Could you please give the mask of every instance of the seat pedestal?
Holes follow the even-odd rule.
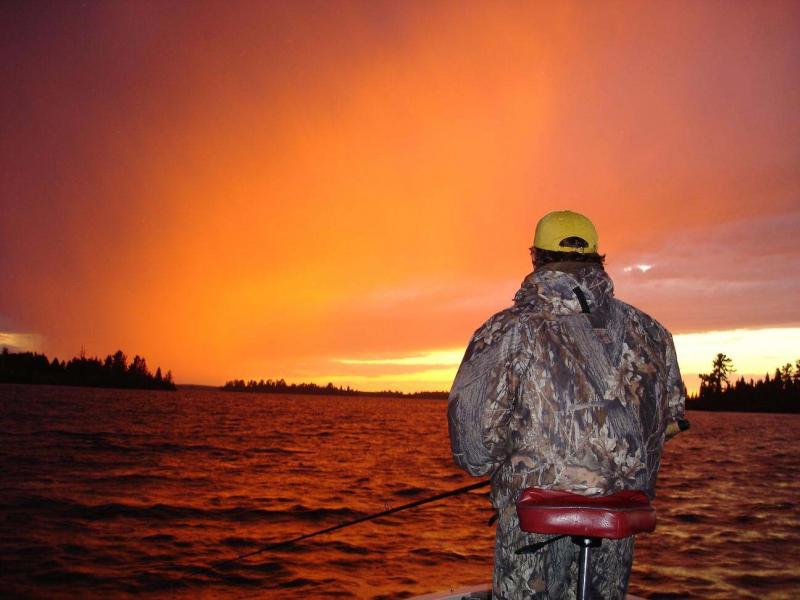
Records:
[[[577,594],[578,600],[585,600],[590,598],[591,566],[591,549],[601,545],[602,540],[598,538],[584,538],[572,537],[572,542],[580,546],[579,565],[578,589]]]

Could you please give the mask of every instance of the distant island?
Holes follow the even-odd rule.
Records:
[[[163,375],[159,366],[154,375],[149,371],[145,358],[136,355],[130,365],[125,354],[120,350],[101,361],[98,357],[88,358],[83,355],[62,362],[55,358],[51,361],[43,354],[29,352],[13,353],[5,346],[0,354],[0,383],[39,384],[114,388],[176,390],[171,371]]]
[[[270,379],[258,381],[254,380],[246,381],[239,379],[226,382],[220,389],[231,392],[249,392],[295,394],[322,395],[365,396],[406,398],[421,398],[444,399],[448,398],[450,392],[442,391],[426,391],[407,393],[389,390],[379,391],[366,391],[356,390],[349,387],[334,386],[331,382],[324,386],[311,383],[287,384],[283,379],[275,380]]]
[[[731,384],[732,375],[736,372],[732,359],[721,352],[712,360],[712,371],[707,374],[700,374],[701,384],[698,394],[687,399],[686,406],[688,410],[740,412],[796,413],[800,412],[800,358],[793,365],[789,363],[777,368],[771,378],[768,372],[763,379],[745,381],[743,376]]]

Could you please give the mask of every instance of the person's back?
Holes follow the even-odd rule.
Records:
[[[569,540],[562,540],[533,555],[515,556],[515,550],[539,540],[520,531],[513,503],[521,490],[527,487],[562,489],[586,495],[607,495],[623,489],[641,489],[653,496],[667,424],[683,416],[684,392],[670,334],[651,317],[613,297],[613,286],[596,251],[596,234],[592,253],[537,249],[536,270],[526,278],[511,307],[490,318],[473,336],[451,390],[448,414],[453,454],[457,464],[475,476],[492,472],[492,501],[499,512],[493,593],[500,598],[529,598],[536,592],[550,598],[568,598],[574,589],[576,551]],[[632,558],[632,539],[605,543],[595,557],[595,586],[602,598],[624,597]],[[569,241],[584,242],[583,237],[571,235]],[[592,231],[578,231],[590,238]]]

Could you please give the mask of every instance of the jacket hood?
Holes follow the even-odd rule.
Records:
[[[556,317],[587,312],[581,304],[581,292],[591,312],[604,309],[614,294],[613,282],[600,265],[574,262],[554,263],[538,269],[526,276],[514,298],[515,306],[531,305],[546,316]]]

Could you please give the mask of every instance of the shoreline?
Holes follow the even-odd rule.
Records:
[[[301,391],[226,390],[219,386],[200,384],[176,384],[176,390],[168,390],[148,388],[121,387],[40,383],[0,382],[0,386],[40,386],[45,387],[123,390],[142,392],[164,392],[185,391],[218,392],[226,394],[269,395],[347,397],[391,398],[409,400],[417,399],[438,400],[447,401],[447,392],[419,393],[380,392],[358,391],[328,393]],[[771,410],[743,409],[736,407],[704,408],[697,408],[687,405],[686,411],[693,413],[731,413],[762,414],[800,414],[800,407],[796,410],[781,411]]]

